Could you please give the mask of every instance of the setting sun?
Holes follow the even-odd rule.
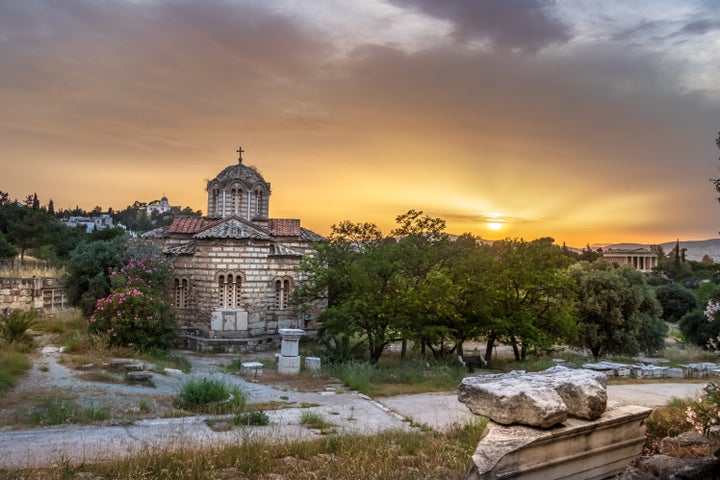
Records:
[[[503,225],[501,222],[489,222],[485,225],[491,230],[492,230],[496,231],[501,229]]]

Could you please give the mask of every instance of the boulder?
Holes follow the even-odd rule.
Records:
[[[516,371],[505,374],[484,375],[465,378],[459,387],[458,399],[468,407],[473,413],[487,417],[501,425],[520,424],[544,428],[548,428],[564,422],[569,415],[590,420],[600,417],[607,407],[607,382],[604,374],[588,370],[577,370],[556,366],[542,372],[534,373]]]

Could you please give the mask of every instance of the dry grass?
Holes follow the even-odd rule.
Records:
[[[443,433],[433,432],[386,432],[371,436],[347,435],[330,435],[316,440],[273,443],[261,441],[248,441],[236,446],[199,450],[163,451],[100,464],[85,464],[78,466],[63,463],[52,468],[39,470],[0,471],[0,477],[10,479],[40,478],[54,480],[78,478],[189,479],[270,479],[301,480],[327,478],[338,479],[379,479],[388,480],[461,478],[469,462],[470,457],[483,433],[485,425],[482,421],[467,426],[455,428]]]

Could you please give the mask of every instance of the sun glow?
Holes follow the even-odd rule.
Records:
[[[488,222],[486,225],[490,230],[497,231],[501,229],[503,225],[503,223],[499,222]]]
[[[500,218],[504,215],[500,213],[488,213],[485,219],[487,228],[491,230],[496,231],[500,230],[503,226],[505,222]]]

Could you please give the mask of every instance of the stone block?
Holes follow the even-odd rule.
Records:
[[[562,427],[546,430],[522,426],[506,427],[492,423],[488,424],[487,433],[479,442],[463,480],[513,479],[518,480],[553,479],[576,480],[600,480],[619,474],[641,453],[645,438],[645,418],[652,412],[649,408],[634,406],[621,406],[606,411],[600,418],[590,421],[570,417]]]
[[[314,371],[319,371],[321,368],[321,358],[319,357],[306,357],[305,360],[305,367],[307,370]]]
[[[458,400],[466,405],[475,414],[485,416],[500,424],[520,424],[546,428],[556,425],[565,421],[568,415],[588,419],[598,418],[607,408],[607,381],[604,373],[587,370],[576,370],[557,366],[541,372],[527,374],[523,371],[464,378],[459,388]]]
[[[278,373],[282,374],[291,375],[295,375],[299,374],[300,370],[301,362],[301,357],[297,356],[291,357],[282,356],[282,355],[278,357]]]

